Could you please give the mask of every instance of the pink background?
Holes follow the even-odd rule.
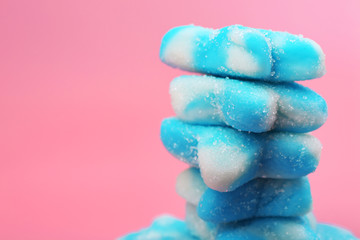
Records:
[[[186,166],[167,154],[159,139],[160,119],[173,115],[168,94],[168,86],[171,79],[183,73],[161,63],[158,56],[161,37],[170,27],[192,23],[214,28],[233,24],[298,33],[313,39],[321,45],[327,56],[327,75],[321,79],[304,83],[321,94],[329,104],[329,120],[323,127],[314,133],[324,145],[321,163],[316,173],[311,176],[315,212],[319,220],[336,223],[350,229],[360,237],[359,177],[360,91],[360,0],[327,1],[302,0],[298,1],[211,1],[207,0],[157,1],[119,0],[105,1],[83,0],[32,1],[20,0],[1,0],[0,5],[0,231],[0,239],[22,240],[63,239],[111,239],[148,225],[154,216],[165,212],[184,217],[184,201],[176,195],[174,188],[176,176]]]

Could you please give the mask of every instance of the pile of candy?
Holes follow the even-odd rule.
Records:
[[[161,60],[171,66],[208,75],[201,76],[197,75],[177,77],[171,84],[170,93],[176,118],[164,119],[161,128],[161,138],[165,147],[172,155],[191,166],[178,176],[176,188],[179,195],[187,201],[185,223],[170,216],[160,217],[148,228],[121,238],[125,239],[207,239],[274,240],[345,240],[356,239],[350,232],[336,227],[317,223],[312,213],[312,200],[309,182],[306,176],[315,170],[318,164],[322,147],[320,141],[307,133],[316,129],[323,125],[327,117],[327,105],[323,98],[311,90],[293,81],[312,79],[323,76],[325,72],[325,57],[319,45],[309,39],[287,33],[249,28],[237,25],[215,30],[189,25],[172,29],[163,38],[160,53]]]

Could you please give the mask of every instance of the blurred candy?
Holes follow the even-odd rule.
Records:
[[[210,240],[232,240],[236,239],[241,240],[359,240],[348,231],[331,225],[319,224],[314,227],[311,222],[312,216],[308,215],[302,217],[284,218],[257,218],[244,221],[222,224],[215,224],[204,221],[197,216],[196,207],[188,203],[186,207],[186,222],[182,221],[170,216],[162,216],[157,218],[149,228],[128,235],[118,239],[119,240]]]
[[[199,239],[191,234],[184,222],[171,216],[165,215],[155,219],[151,226],[138,232],[134,233],[128,235],[118,239],[119,240],[173,240],[177,239],[186,240],[194,240]]]
[[[320,240],[357,240],[359,239],[354,236],[348,231],[339,227],[329,225],[325,224],[319,224],[317,227],[317,231],[320,238]]]
[[[284,81],[291,81],[304,80],[318,78],[324,75],[325,71],[325,56],[319,45],[312,40],[284,32],[279,32],[267,30],[255,29],[237,25],[226,27],[217,30],[191,25],[172,28],[163,38],[160,51],[160,57],[163,62],[171,66],[190,71],[204,73],[222,77],[245,78],[277,82]]]
[[[187,163],[192,166],[199,167],[201,172],[202,177],[207,186],[215,190],[224,192],[233,190],[252,179],[259,177],[268,178],[298,178],[306,175],[314,171],[318,165],[321,149],[321,143],[313,136],[305,134],[278,132],[273,132],[258,134],[243,132],[227,127],[206,126],[187,124],[174,118],[164,119],[161,128],[161,138],[166,149],[177,158]]]
[[[186,212],[185,221],[188,228],[191,233],[196,236],[200,239],[214,240],[216,237],[220,225],[205,221],[200,218],[199,217],[196,210],[196,206],[191,203],[187,202],[186,205]]]
[[[217,78],[209,76],[182,76],[173,80],[170,86],[170,92],[173,108],[178,118],[187,122],[206,125],[227,125],[243,131],[258,132],[265,132],[273,129],[278,131],[301,132],[307,132],[315,130],[324,124],[327,118],[327,106],[325,100],[320,96],[308,88],[295,83],[273,84],[258,82],[254,82]]]
[[[300,178],[291,180],[287,179],[255,179],[243,185],[231,192],[220,192],[204,187],[204,183],[202,183],[199,171],[196,168],[188,169],[179,175],[177,183],[177,190],[178,194],[191,204],[197,205],[197,209],[199,217],[206,221],[217,223],[229,222],[247,219],[255,217],[279,217],[277,216],[288,217],[301,216],[309,212],[312,207],[312,200],[309,183],[307,178]],[[197,181],[191,182],[193,180]]]

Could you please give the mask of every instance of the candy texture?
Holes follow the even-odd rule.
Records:
[[[165,215],[157,218],[149,228],[142,230],[136,233],[133,233],[118,239],[119,240],[173,240],[177,239],[186,240],[192,240],[199,239],[191,234],[184,222],[173,217]]]
[[[279,218],[275,217],[269,218],[258,218],[237,222],[218,224],[207,222],[198,217],[196,207],[192,203],[187,203],[186,208],[186,219],[185,221],[192,234],[203,240],[213,240],[217,239],[227,240],[231,239],[250,240],[357,240],[357,238],[348,231],[338,227],[322,224],[317,224],[316,220],[313,214],[311,213],[301,217]]]
[[[200,168],[202,177],[207,186],[215,190],[224,192],[233,190],[252,179],[259,177],[268,178],[296,178],[304,176],[314,171],[318,165],[321,149],[321,143],[313,136],[306,134],[296,134],[280,132],[273,132],[258,134],[243,132],[227,127],[206,126],[187,124],[174,118],[164,119],[161,128],[161,138],[166,149],[177,158],[193,166]]]
[[[280,216],[285,217],[301,216],[309,212],[312,207],[312,200],[309,183],[307,178],[302,178],[290,180],[286,179],[255,179],[243,185],[231,192],[219,192],[208,188],[204,188],[204,183],[202,183],[199,171],[195,168],[186,170],[178,177],[177,184],[177,193],[181,196],[188,202],[197,206],[197,210],[199,217],[206,221],[217,223],[231,222],[256,217],[265,217]],[[190,181],[195,180],[195,182]]]
[[[255,79],[275,82],[304,80],[316,78],[323,76],[325,72],[325,57],[323,52],[319,45],[312,40],[284,32],[279,32],[250,28],[238,25],[226,27],[217,30],[191,25],[172,28],[163,38],[160,51],[160,57],[163,62],[171,66],[191,71],[226,77]]]
[[[154,220],[153,224],[148,228],[128,235],[118,239],[119,240],[210,240],[232,240],[236,239],[241,240],[359,240],[349,232],[343,229],[334,226],[318,224],[315,229],[311,222],[311,216],[307,215],[303,217],[289,218],[260,218],[226,224],[215,224],[206,222],[199,218],[196,213],[196,208],[190,204],[187,204],[186,213],[186,223],[171,216],[162,216]]]
[[[259,82],[254,82],[217,78],[209,76],[182,76],[173,80],[170,86],[170,92],[173,108],[178,118],[187,122],[192,123],[206,125],[227,125],[242,131],[258,132],[264,132],[272,130],[304,133],[315,130],[324,124],[327,118],[327,106],[325,100],[316,93],[308,88],[295,83],[274,84]]]
[[[186,200],[186,218],[185,222],[167,216],[156,219],[150,227],[139,232],[125,236],[122,240],[170,240],[175,239],[196,240],[357,240],[350,232],[337,227],[318,223],[312,213],[312,199],[309,182],[306,176],[317,168],[322,146],[318,139],[306,133],[315,130],[323,125],[327,118],[327,105],[323,98],[311,90],[293,82],[321,77],[325,72],[325,57],[320,47],[314,41],[288,33],[249,28],[238,25],[223,28],[216,30],[189,25],[171,29],[163,38],[160,53],[161,60],[171,66],[194,72],[209,74],[213,76],[182,76],[173,80],[170,87],[172,105],[177,117],[163,120],[161,128],[161,140],[169,153],[191,166],[177,177],[176,192]]]
[[[317,230],[319,237],[320,240],[356,240],[358,239],[354,236],[348,231],[344,229],[338,227],[325,224],[320,224],[317,226]]]
[[[222,239],[270,240],[306,240],[319,239],[315,232],[315,229],[311,222],[310,223],[312,216],[308,215],[302,217],[280,218],[256,218],[244,221],[221,224],[216,224],[209,222],[207,222],[198,217],[195,206],[188,203],[186,206],[186,223],[191,233],[197,236],[201,239],[207,240]]]

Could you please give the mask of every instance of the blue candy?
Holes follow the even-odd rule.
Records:
[[[138,232],[129,234],[129,235],[120,238],[117,240],[173,240],[177,239],[186,240],[194,240],[199,239],[192,235],[184,222],[173,217],[169,216],[161,216],[154,220],[153,224],[148,228],[142,230]]]
[[[314,137],[304,133],[318,129],[327,119],[327,106],[323,98],[309,89],[291,81],[319,78],[325,73],[325,57],[320,47],[312,40],[287,33],[248,28],[237,25],[215,30],[189,25],[172,29],[163,38],[160,53],[161,60],[172,66],[191,71],[215,75],[226,79],[207,76],[184,76],[177,78],[171,83],[170,92],[172,99],[172,104],[178,118],[164,119],[161,128],[161,138],[166,149],[177,158],[192,166],[177,177],[176,192],[187,201],[185,222],[169,216],[158,217],[150,227],[124,237],[119,240],[260,240],[357,240],[350,232],[334,226],[317,223],[311,212],[312,200],[309,182],[306,175],[314,171],[318,165],[322,144]],[[262,81],[242,81],[238,79],[255,80]]]
[[[316,220],[312,213],[310,213],[302,217],[295,217],[283,218],[279,217],[263,218],[256,218],[243,221],[228,223],[216,224],[202,220],[197,214],[196,208],[197,207],[187,202],[186,209],[186,219],[185,221],[191,233],[203,240],[227,240],[231,239],[248,240],[359,240],[345,229],[329,225],[321,224],[317,224]]]
[[[179,174],[177,178],[176,185],[176,192],[189,203],[193,205],[198,205],[202,196],[208,188],[205,184],[199,173],[199,170],[196,168],[188,168]]]
[[[190,204],[187,204],[186,213],[186,223],[171,216],[166,216],[158,217],[149,228],[128,235],[120,238],[117,240],[216,240],[306,240],[359,240],[349,232],[343,229],[333,226],[322,224],[313,227],[309,216],[289,218],[259,218],[226,224],[215,224],[206,222],[200,219],[196,214],[196,208]]]
[[[197,209],[199,217],[206,221],[217,223],[231,222],[241,220],[257,217],[288,217],[301,216],[309,212],[312,207],[312,200],[309,183],[307,178],[289,179],[256,179],[249,182],[230,192],[221,192],[215,191],[209,188],[204,188],[201,179],[199,171],[194,168],[184,171],[179,177],[177,183],[177,193],[181,196],[188,202],[192,204],[197,205]]]
[[[313,225],[310,214],[302,217],[295,217],[283,218],[279,217],[265,218],[256,218],[243,221],[230,223],[216,224],[210,222],[206,222],[199,218],[196,212],[196,207],[191,204],[186,204],[186,223],[190,231],[201,239],[208,240],[221,239],[225,240],[229,239],[252,240],[315,240],[319,239],[315,232],[316,225]]]
[[[257,217],[264,217],[279,216],[286,217],[301,216],[309,212],[312,208],[312,200],[309,183],[307,178],[302,178],[293,180],[273,179],[256,179],[249,182],[231,192],[219,192],[211,189],[207,189],[200,199],[197,210],[200,218],[216,223],[228,222],[242,220]]]
[[[358,240],[358,238],[357,238],[348,231],[339,227],[329,225],[325,224],[319,224],[317,227],[317,231],[320,238],[320,240]]]
[[[312,40],[284,32],[278,32],[267,30],[255,29],[237,25],[226,27],[216,30],[191,25],[172,28],[163,38],[160,51],[160,57],[162,61],[171,66],[191,71],[226,77],[255,79],[275,82],[304,80],[316,78],[323,76],[325,72],[325,56],[319,45]]]
[[[272,130],[304,133],[315,130],[324,124],[327,118],[327,106],[325,100],[316,93],[308,88],[295,83],[274,84],[259,82],[254,82],[217,78],[209,76],[182,76],[173,80],[170,86],[170,91],[172,106],[178,118],[187,122],[192,123],[206,125],[227,125],[242,131],[258,132],[264,132]]]
[[[161,138],[166,149],[177,158],[193,166],[200,168],[201,174],[207,186],[218,191],[231,191],[237,188],[243,184],[257,177],[270,178],[296,178],[304,176],[314,171],[318,165],[321,149],[321,143],[313,136],[306,134],[296,134],[280,132],[273,132],[258,134],[243,132],[227,127],[206,126],[187,124],[174,118],[164,119],[161,128]]]

